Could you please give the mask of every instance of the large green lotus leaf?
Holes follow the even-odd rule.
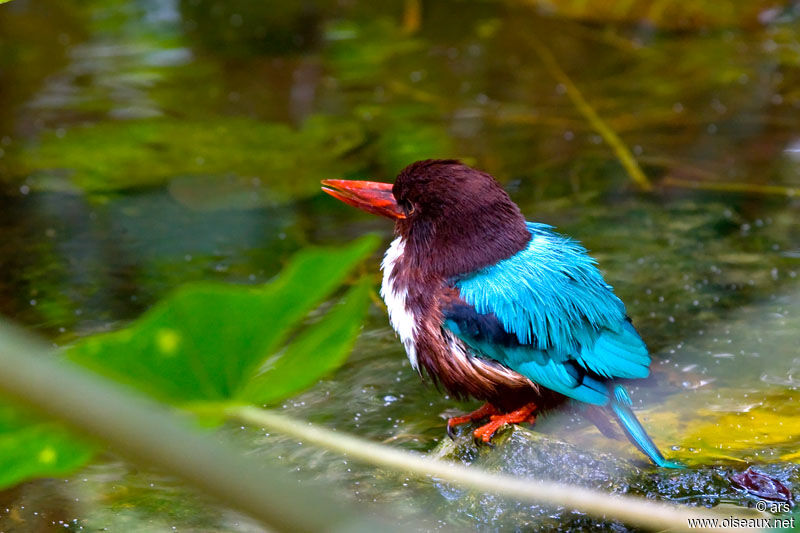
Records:
[[[188,285],[158,304],[127,328],[111,333],[85,338],[66,351],[70,359],[121,382],[131,385],[165,401],[179,404],[228,401],[234,398],[269,356],[274,354],[297,324],[337,288],[359,262],[375,248],[376,237],[367,236],[346,247],[335,249],[309,249],[298,254],[274,281],[258,288],[205,283]],[[309,375],[318,375],[312,359],[304,359]],[[297,348],[282,354],[305,357]],[[355,332],[350,322],[346,331]],[[322,372],[329,370],[331,365],[326,365]]]
[[[84,339],[66,350],[67,357],[100,373],[173,403],[192,404],[207,402],[245,401],[270,402],[298,392],[341,364],[348,354],[358,334],[369,300],[370,281],[363,279],[320,319],[306,328],[253,379],[259,366],[276,350],[303,317],[336,289],[362,259],[374,249],[377,238],[368,236],[340,249],[311,249],[298,254],[277,278],[264,286],[252,288],[207,284],[190,285],[179,290],[125,329]],[[95,448],[74,437],[56,423],[42,421],[35,416],[9,405],[0,404],[0,489],[37,477],[65,475],[90,461]]]
[[[342,364],[349,354],[361,327],[369,304],[369,293],[372,280],[364,279],[353,287],[339,304],[329,311],[321,320],[298,335],[282,354],[268,363],[263,372],[248,382],[238,397],[248,403],[261,404],[274,403],[312,384],[321,376],[333,370]]]
[[[31,478],[63,475],[81,466],[91,458],[94,450],[90,445],[74,438],[56,424],[41,421],[30,414],[13,408],[7,405],[0,405],[0,489],[12,486],[20,482]]]
[[[298,130],[282,123],[269,123],[234,117],[196,122],[164,118],[111,122],[72,127],[64,131],[46,133],[23,151],[14,174],[25,177],[28,184],[33,190],[107,192],[138,187],[160,185],[176,178],[238,176],[258,183],[267,203],[283,201],[295,195],[308,194],[317,190],[320,179],[340,176],[354,171],[358,164],[343,157],[365,141],[365,134],[358,122],[315,115]]]

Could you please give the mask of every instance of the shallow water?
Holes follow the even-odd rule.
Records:
[[[530,219],[545,222],[582,241],[600,263],[654,354],[653,378],[630,389],[644,421],[664,450],[693,466],[737,468],[748,462],[797,478],[800,417],[795,409],[800,367],[800,230],[800,138],[800,47],[797,9],[754,10],[723,17],[676,18],[543,8],[535,2],[388,2],[375,7],[357,1],[270,5],[246,2],[94,0],[73,4],[14,0],[0,10],[0,312],[60,343],[125,324],[177,285],[200,278],[254,284],[273,277],[288,256],[306,244],[340,244],[366,232],[379,232],[388,243],[392,228],[318,193],[319,178],[368,177],[388,181],[406,164],[423,157],[459,157],[496,175]],[[375,305],[350,361],[338,373],[282,406],[291,415],[410,449],[429,451],[442,439],[445,416],[474,405],[457,403],[422,383],[411,369],[379,306]],[[32,482],[2,494],[1,527],[43,528],[67,520],[70,528],[259,530],[247,519],[212,505],[173,481],[106,456],[69,479]],[[278,457],[305,478],[339,480],[343,497],[388,502],[429,525],[490,529],[519,523],[519,509],[470,514],[443,488],[362,467],[255,428],[226,430],[266,459]],[[541,45],[550,51],[593,108],[630,148],[656,189],[640,193],[609,147],[576,108],[538,55]],[[566,413],[550,413],[535,429],[585,449],[601,449],[643,466],[634,449],[609,440]],[[673,185],[678,179],[729,190],[703,190]]]

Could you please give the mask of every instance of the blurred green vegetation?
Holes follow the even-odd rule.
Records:
[[[0,467],[2,471],[0,478],[0,487],[5,488],[12,487],[23,481],[38,477],[53,477],[67,475],[90,460],[95,451],[94,447],[74,437],[56,423],[40,421],[31,413],[15,409],[8,405],[0,405]]]
[[[356,264],[376,248],[376,238],[365,238],[339,250],[305,250],[274,280],[260,288],[202,285],[187,286],[154,307],[128,327],[108,334],[88,337],[67,349],[67,357],[81,365],[138,388],[157,398],[176,404],[207,402],[215,403],[234,402],[273,403],[309,385],[340,364],[351,347],[366,310],[367,294],[363,283],[358,284],[346,295],[342,304],[331,311],[311,329],[301,334],[260,373],[259,367],[278,350],[299,321],[340,285]],[[305,368],[304,374],[294,370],[299,363]]]
[[[364,133],[358,123],[320,117],[309,118],[298,132],[285,125],[264,123],[242,118],[196,121],[157,119],[108,123],[73,129],[63,135],[51,132],[23,153],[19,172],[28,176],[27,181],[32,189],[39,191],[76,192],[108,192],[159,185],[178,177],[234,175],[263,178],[269,184],[259,194],[269,195],[264,202],[279,203],[300,194],[308,194],[317,189],[316,184],[327,176],[352,173],[357,167],[352,161],[349,165],[341,158],[364,142]],[[143,160],[153,164],[142,165]]]
[[[360,280],[344,295],[343,300],[301,331],[285,346],[287,338],[296,330],[303,319],[347,279],[357,264],[373,251],[377,243],[375,236],[368,236],[338,250],[308,249],[297,255],[274,281],[259,287],[237,287],[218,284],[186,285],[127,327],[111,333],[87,337],[64,350],[68,359],[118,382],[135,387],[153,397],[169,403],[191,407],[220,420],[224,406],[230,404],[273,404],[306,388],[341,365],[351,350],[365,315],[370,284]],[[64,475],[81,466],[93,456],[94,447],[77,440],[52,423],[39,422],[36,416],[16,411],[4,404],[0,418],[2,425],[3,474],[0,487],[9,487],[33,477]]]

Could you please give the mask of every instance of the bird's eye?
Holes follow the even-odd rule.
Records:
[[[407,217],[413,214],[415,210],[415,206],[409,201],[408,200],[404,200],[401,204],[401,205]]]

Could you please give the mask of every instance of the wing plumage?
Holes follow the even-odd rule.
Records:
[[[576,242],[552,232],[549,225],[527,223],[532,236],[529,246],[512,257],[453,281],[462,301],[444,308],[445,327],[451,330],[478,354],[497,361],[537,383],[577,400],[602,406],[609,402],[611,393],[606,382],[618,378],[639,378],[648,376],[650,359],[646,346],[627,318],[624,305],[605,281],[586,250]]]

